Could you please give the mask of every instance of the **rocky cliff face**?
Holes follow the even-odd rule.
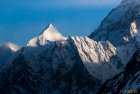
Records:
[[[140,92],[140,50],[139,50],[137,51],[136,51],[132,58],[128,63],[126,66],[125,71],[122,72],[111,79],[106,81],[99,91],[98,94],[123,94],[121,93],[126,94],[139,94]]]
[[[95,77],[99,79],[103,82],[107,80],[105,79],[111,78],[116,74],[123,70],[123,69],[125,66],[121,60],[120,57],[118,57],[116,48],[108,41],[103,41],[97,42],[88,38],[89,37],[72,37],[73,40],[76,46],[81,59],[82,59],[83,62],[88,71]]]

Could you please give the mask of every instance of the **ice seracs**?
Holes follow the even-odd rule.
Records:
[[[30,40],[27,44],[27,46],[35,46],[33,47],[44,45],[49,42],[58,41],[62,41],[66,39],[66,38],[61,35],[55,27],[51,24],[49,24],[46,30],[45,30],[38,36]]]

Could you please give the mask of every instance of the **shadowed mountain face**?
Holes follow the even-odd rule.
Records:
[[[102,22],[100,26],[98,27],[96,31],[92,33],[89,37],[97,41],[103,41],[107,40],[111,42],[115,47],[120,46],[126,44],[132,43],[138,35],[139,36],[140,20],[140,1],[138,0],[123,0],[120,5],[113,9],[108,15]]]
[[[25,47],[18,51],[16,55],[8,62],[5,65],[0,73],[0,93],[3,94],[10,94],[8,93],[15,94],[65,94],[76,94],[80,92],[83,94],[94,94],[101,85],[99,80],[90,74],[85,67],[80,57],[73,41],[71,38],[68,38],[67,41],[62,42],[56,41],[58,42],[51,42],[51,44],[47,44],[43,46],[39,47]]]
[[[126,71],[122,72],[111,79],[107,80],[105,83],[100,89],[98,93],[99,94],[139,94],[140,92],[140,50],[139,50],[135,52],[132,58],[128,63],[126,66],[125,70]]]

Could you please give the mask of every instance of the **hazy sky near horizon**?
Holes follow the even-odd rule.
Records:
[[[12,42],[21,46],[24,46],[28,40],[36,36],[46,28],[49,23],[52,23],[59,31],[62,35],[67,36],[87,36],[97,28],[103,19],[108,14],[110,10],[118,5],[121,1],[122,0],[0,0],[0,45],[6,42]]]

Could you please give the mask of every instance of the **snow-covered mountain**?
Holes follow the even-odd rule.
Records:
[[[139,0],[123,0],[119,6],[111,11],[107,17],[103,21],[97,30],[90,35],[90,37],[80,37],[76,36],[67,38],[61,35],[55,27],[51,24],[40,34],[26,43],[28,44],[19,50],[18,51],[19,47],[10,43],[4,45],[0,47],[0,59],[2,65],[0,72],[0,94],[36,94],[95,94],[102,84],[107,80],[107,81],[102,87],[99,92],[105,94],[101,91],[110,92],[114,94],[120,93],[120,90],[127,90],[136,86],[136,89],[139,89],[139,57],[140,51],[136,50],[140,48],[140,37],[139,33],[140,19],[140,5]],[[114,75],[119,74],[116,76]]]
[[[66,38],[61,35],[55,27],[51,24],[49,24],[47,28],[48,29],[46,29],[38,36],[30,40],[27,44],[27,46],[32,46],[37,47],[38,46],[45,45],[47,42],[60,41],[66,40]]]
[[[75,36],[77,37],[69,37],[74,43],[73,45],[75,46],[77,50],[76,50],[78,54],[79,54],[82,61],[89,73],[100,80],[102,83],[108,79],[112,77],[118,73],[123,70],[126,64],[125,62],[128,61],[130,57],[131,58],[131,54],[130,55],[130,56],[126,57],[126,61],[120,56],[121,57],[118,57],[119,51],[117,51],[115,47],[108,41],[103,41],[97,42],[88,38],[89,37],[81,37]],[[39,47],[44,45],[47,47],[49,46],[47,45],[52,45],[53,42],[57,42],[59,45],[65,43],[67,43],[68,39],[62,36],[55,27],[51,24],[50,24],[47,29],[38,36],[32,39],[27,43],[27,47]],[[133,51],[133,48],[131,48],[125,49],[124,50],[122,46],[121,48],[124,52],[127,51],[131,53],[130,49],[131,50],[132,49]],[[33,50],[32,49],[26,52],[34,53],[34,50]],[[62,56],[61,57],[66,54],[62,53],[58,55]],[[38,51],[42,51],[42,48],[39,48]],[[71,60],[68,60],[67,63],[70,62],[71,65]],[[68,51],[68,56],[71,56]],[[61,62],[61,60],[56,61],[59,62]],[[58,38],[55,36],[59,36]],[[32,50],[33,51],[33,52],[30,51]],[[59,49],[62,50],[64,49]],[[121,53],[123,53],[122,51]],[[56,58],[55,56],[54,58]],[[65,59],[64,57],[63,59]],[[120,59],[122,58],[122,60]]]
[[[140,49],[140,0],[123,0],[120,5],[113,9],[109,14],[102,22],[100,26],[98,27],[96,31],[92,33],[89,37],[97,41],[99,41],[103,40],[103,41],[107,40],[113,44],[116,47],[117,55],[120,59],[123,64],[127,66],[124,67],[126,67],[124,71],[117,75],[113,78],[108,80],[105,83],[99,91],[98,94],[126,94],[130,93],[139,94],[140,92],[139,79],[140,81],[139,72],[139,56],[140,52],[136,50]],[[127,65],[127,63],[131,56],[132,58],[129,62]],[[133,58],[132,56],[134,54],[134,55]],[[133,53],[135,52],[136,52],[135,54]]]
[[[0,72],[0,93],[18,92],[23,94],[28,93],[26,94],[33,92],[39,94],[49,94],[47,93],[54,94],[56,93],[61,94],[71,94],[76,93],[76,94],[80,92],[83,94],[94,94],[98,89],[101,85],[102,83],[111,78],[120,72],[124,70],[126,63],[119,57],[119,53],[113,45],[108,41],[103,41],[97,42],[87,37],[70,37],[66,38],[61,35],[55,28],[53,25],[49,25],[49,27],[43,32],[38,36],[30,40],[25,47],[24,47],[15,53],[13,57],[8,60]],[[120,48],[125,51],[127,50],[122,48]],[[10,81],[10,86],[9,84]]]
[[[12,43],[6,43],[0,46],[0,70],[1,68],[6,61],[18,50],[19,50],[19,47],[16,45]]]
[[[139,94],[140,92],[140,50],[139,50],[137,51],[136,51],[132,58],[128,63],[125,69],[126,70],[122,72],[106,82],[104,84],[100,89],[98,93],[99,94]]]
[[[140,26],[140,1],[138,0],[123,0],[120,5],[113,9],[108,15],[101,23],[100,25],[95,32],[92,33],[89,37],[97,41],[99,41],[103,40],[103,41],[107,40],[109,41],[116,47],[118,46],[127,44],[132,43],[138,38],[139,41],[139,37],[136,36],[140,36],[140,30],[139,32]]]
[[[12,59],[7,62],[0,73],[0,93],[3,94],[9,94],[9,92],[12,94],[18,93],[19,94],[32,94],[30,93],[39,94],[76,94],[80,92],[83,94],[94,94],[97,90],[101,84],[99,80],[91,75],[87,70],[84,65],[79,55],[72,39],[68,37],[67,41],[60,42],[58,41],[50,43],[52,44],[47,44],[43,46],[35,47],[25,47],[18,51],[16,55]]]

